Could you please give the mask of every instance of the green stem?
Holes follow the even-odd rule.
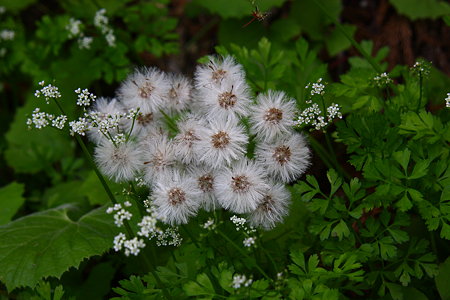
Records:
[[[216,229],[216,233],[217,232],[230,244],[239,252],[240,252],[240,254],[248,259],[251,259],[251,257],[240,247],[232,240],[220,230]],[[258,264],[255,264],[256,269],[268,280],[271,282],[273,281]]]
[[[420,89],[419,95],[419,99],[416,111],[417,113],[420,109],[420,106],[422,101],[423,85],[423,79],[422,72],[419,72],[419,91]]]
[[[318,0],[314,0],[315,3],[322,11],[333,23],[337,28],[350,42],[358,51],[369,63],[374,69],[377,73],[381,73],[382,71],[381,69],[377,63],[359,44],[359,43],[354,40],[346,31],[340,23],[340,22],[335,19],[331,16],[323,5]]]

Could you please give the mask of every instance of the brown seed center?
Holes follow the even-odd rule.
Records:
[[[186,193],[182,190],[178,188],[173,188],[169,190],[168,195],[169,204],[173,206],[183,203],[186,199]]]
[[[234,106],[235,105],[237,101],[237,97],[232,93],[227,91],[228,92],[226,92],[219,94],[218,98],[218,102],[221,108],[227,109]]]
[[[227,72],[225,70],[219,69],[214,71],[213,70],[212,76],[212,80],[216,82],[217,83],[218,83],[225,77]]]
[[[230,143],[230,139],[229,135],[225,132],[223,131],[221,131],[211,136],[211,141],[214,148],[220,149],[224,148]]]
[[[147,125],[153,121],[153,113],[149,113],[144,115],[145,114],[140,113],[137,117],[136,120],[139,124],[143,125]]]
[[[266,195],[259,206],[260,210],[261,209],[265,212],[271,212],[273,209],[273,205],[274,201],[271,195]]]
[[[176,89],[172,87],[169,91],[168,96],[169,94],[169,98],[173,99],[177,98],[178,94]]]
[[[279,109],[275,108],[269,108],[271,109],[267,110],[264,116],[264,120],[267,122],[274,124],[278,124],[282,119],[283,115],[283,112]]]
[[[286,163],[290,160],[291,156],[291,151],[289,147],[284,145],[281,146],[277,147],[276,146],[274,153],[273,152],[273,157],[278,163],[282,165]]]
[[[146,98],[150,97],[150,96],[152,92],[155,88],[156,87],[153,87],[151,83],[147,81],[147,82],[144,83],[142,87],[139,87],[139,96],[142,98]]]
[[[210,174],[206,174],[198,178],[198,185],[200,189],[204,192],[211,192],[213,189],[214,178]]]
[[[231,185],[233,192],[239,193],[242,192],[247,192],[251,184],[247,176],[243,175],[239,175],[241,176],[236,176],[232,177],[232,181]]]

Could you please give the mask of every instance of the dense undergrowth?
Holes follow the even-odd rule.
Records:
[[[186,298],[219,299],[450,299],[450,242],[450,85],[449,70],[440,70],[419,56],[414,64],[389,66],[386,59],[394,49],[375,47],[372,40],[357,41],[358,26],[338,22],[344,8],[356,1],[324,0],[292,1],[275,0],[181,1],[69,1],[51,5],[30,0],[0,2],[1,109],[0,180],[0,299],[182,299]],[[263,202],[262,196],[243,197],[238,204],[226,186],[220,186],[221,193],[195,204],[199,192],[193,192],[193,205],[185,211],[170,212],[164,218],[158,196],[165,193],[164,187],[182,179],[154,179],[153,173],[134,179],[142,166],[150,167],[150,160],[136,159],[136,168],[117,176],[96,149],[108,139],[110,150],[139,140],[135,126],[151,113],[166,136],[163,141],[177,141],[187,114],[202,111],[201,132],[207,132],[225,118],[230,134],[238,132],[237,145],[230,156],[196,156],[178,149],[177,168],[183,171],[198,161],[218,167],[233,165],[244,154],[250,177],[269,172],[283,204],[274,207],[269,223],[250,214]],[[169,106],[157,99],[154,107],[130,106],[120,112],[119,121],[101,125],[101,120],[88,115],[86,123],[81,119],[87,112],[100,111],[100,97],[118,97],[123,104],[128,87],[136,85],[143,99],[155,88],[141,83],[135,68],[159,66],[163,71],[195,77],[193,83],[172,77],[166,88],[186,86],[191,104]],[[304,149],[292,170],[280,171],[263,159],[263,171],[253,171],[280,133],[255,132],[258,107],[270,91],[282,91],[285,103],[291,103],[294,117],[286,121],[283,133],[300,139],[290,150]],[[380,2],[413,23],[417,20],[445,27],[450,25],[450,4],[437,0],[421,1],[392,0]],[[227,107],[244,98],[243,106],[227,115],[214,106],[213,95],[224,95],[221,80],[213,89],[199,80],[199,69],[220,71],[222,59],[231,56],[238,78],[226,90],[237,97],[227,99]],[[107,137],[85,134],[81,125],[90,126]],[[142,219],[148,213],[151,231],[144,235]],[[219,198],[214,210],[204,202]],[[184,201],[180,190],[172,206]],[[52,124],[61,114],[68,118]],[[50,84],[56,89],[42,90]],[[245,87],[240,95],[238,84]],[[146,150],[155,142],[151,138]],[[208,152],[203,144],[200,152]]]

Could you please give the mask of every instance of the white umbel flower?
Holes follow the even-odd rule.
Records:
[[[249,214],[248,219],[250,224],[255,227],[261,227],[267,230],[274,228],[277,223],[282,221],[284,216],[286,216],[288,212],[288,207],[290,203],[290,193],[282,183],[270,183],[270,188],[266,192],[262,201],[258,206],[257,209]]]
[[[197,97],[200,104],[209,119],[233,117],[246,116],[248,115],[248,108],[251,102],[251,99],[248,86],[244,80],[231,83],[225,83],[217,87],[199,89]]]
[[[252,125],[252,131],[258,135],[262,140],[271,141],[278,136],[288,133],[291,129],[294,123],[293,121],[295,116],[295,100],[288,98],[284,92],[268,90],[268,93],[258,95],[257,100],[257,105],[253,106],[250,117],[250,121]]]
[[[190,167],[188,170],[190,176],[194,179],[196,183],[196,187],[200,193],[200,197],[199,197],[201,205],[206,211],[211,211],[216,209],[220,207],[215,194],[214,184],[216,179],[217,173],[216,171],[210,168],[201,165],[201,166]]]
[[[264,169],[254,161],[251,161],[247,159],[243,159],[231,165],[231,168],[225,168],[220,171],[216,178],[214,185],[218,200],[222,207],[236,213],[246,213],[254,211],[262,201],[266,192],[269,187],[266,182]]]
[[[177,169],[172,172],[169,172],[158,178],[155,183],[153,191],[153,198],[158,218],[164,222],[172,225],[179,224],[184,224],[188,222],[189,217],[193,216],[196,214],[200,204],[199,199],[199,192],[196,188],[196,184],[193,178],[181,174]]]
[[[176,159],[175,154],[173,143],[166,135],[162,134],[149,138],[141,143],[141,147],[143,154],[144,174],[144,178],[147,183],[151,185],[158,176],[162,175],[170,170],[174,167],[176,163]]]
[[[245,74],[241,65],[236,63],[234,59],[230,56],[227,56],[223,58],[215,57],[210,57],[210,61],[206,64],[197,66],[195,74],[195,87],[198,89],[215,87],[219,87],[223,84],[236,84],[234,83],[245,81]]]
[[[123,113],[124,109],[120,102],[116,99],[111,99],[100,97],[102,98],[97,99],[93,107],[89,112],[90,116],[92,116],[91,125],[92,130],[88,130],[88,138],[94,143],[98,144],[107,140],[104,134],[100,131],[101,127],[97,125],[108,117]],[[116,131],[116,127],[108,130],[112,136]],[[96,122],[98,124],[92,124],[92,122]]]
[[[268,173],[283,182],[287,183],[297,179],[305,172],[309,165],[310,157],[310,151],[306,143],[304,136],[298,133],[294,133],[291,135],[280,139],[272,143],[262,143],[258,145],[255,152],[257,160],[265,167]]]
[[[106,141],[95,148],[95,155],[94,153],[95,160],[99,168],[104,174],[118,182],[134,180],[136,174],[140,169],[142,165],[141,157],[141,153],[136,144],[130,142],[121,144],[116,147],[110,142]]]
[[[245,149],[249,137],[245,134],[244,128],[238,124],[234,118],[228,118],[226,119],[218,118],[211,121],[208,126],[204,127],[199,131],[199,135],[201,138],[195,145],[195,150],[199,156],[199,160],[209,166],[216,168],[229,164],[233,161],[244,157]]]
[[[165,73],[155,68],[145,68],[140,70],[136,70],[119,88],[118,94],[124,106],[128,109],[134,109],[139,108],[141,113],[146,114],[155,112],[159,110],[164,102],[164,98],[170,89],[170,83],[167,79]]]
[[[204,125],[205,121],[199,117],[192,114],[189,114],[184,118],[178,121],[177,125],[179,132],[174,138],[175,150],[177,158],[182,162],[186,164],[190,164],[196,162],[198,159],[198,154],[195,150],[195,145],[200,139],[200,132]]]

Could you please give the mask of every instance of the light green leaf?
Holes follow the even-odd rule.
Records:
[[[412,20],[427,18],[431,18],[433,19],[450,14],[450,5],[444,1],[436,0],[390,0],[391,4],[396,8],[399,13],[408,16]]]
[[[24,185],[16,182],[13,182],[8,185],[0,188],[0,225],[8,223],[16,213],[20,207],[21,207],[25,200],[22,196],[24,189]]]
[[[22,218],[0,227],[0,275],[0,279],[6,286],[9,291],[21,286],[28,286],[33,287],[41,278],[49,276],[59,277],[71,267],[77,267],[82,260],[95,255],[99,255],[111,248],[113,237],[117,234],[117,230],[113,223],[112,217],[106,214],[104,206],[88,213],[75,220],[70,217],[80,213],[75,205],[66,205],[59,208],[36,213]]]
[[[442,299],[443,300],[450,300],[450,288],[449,281],[448,281],[450,277],[450,257],[448,257],[439,267],[439,272],[437,276],[435,277],[435,281],[437,289]]]

